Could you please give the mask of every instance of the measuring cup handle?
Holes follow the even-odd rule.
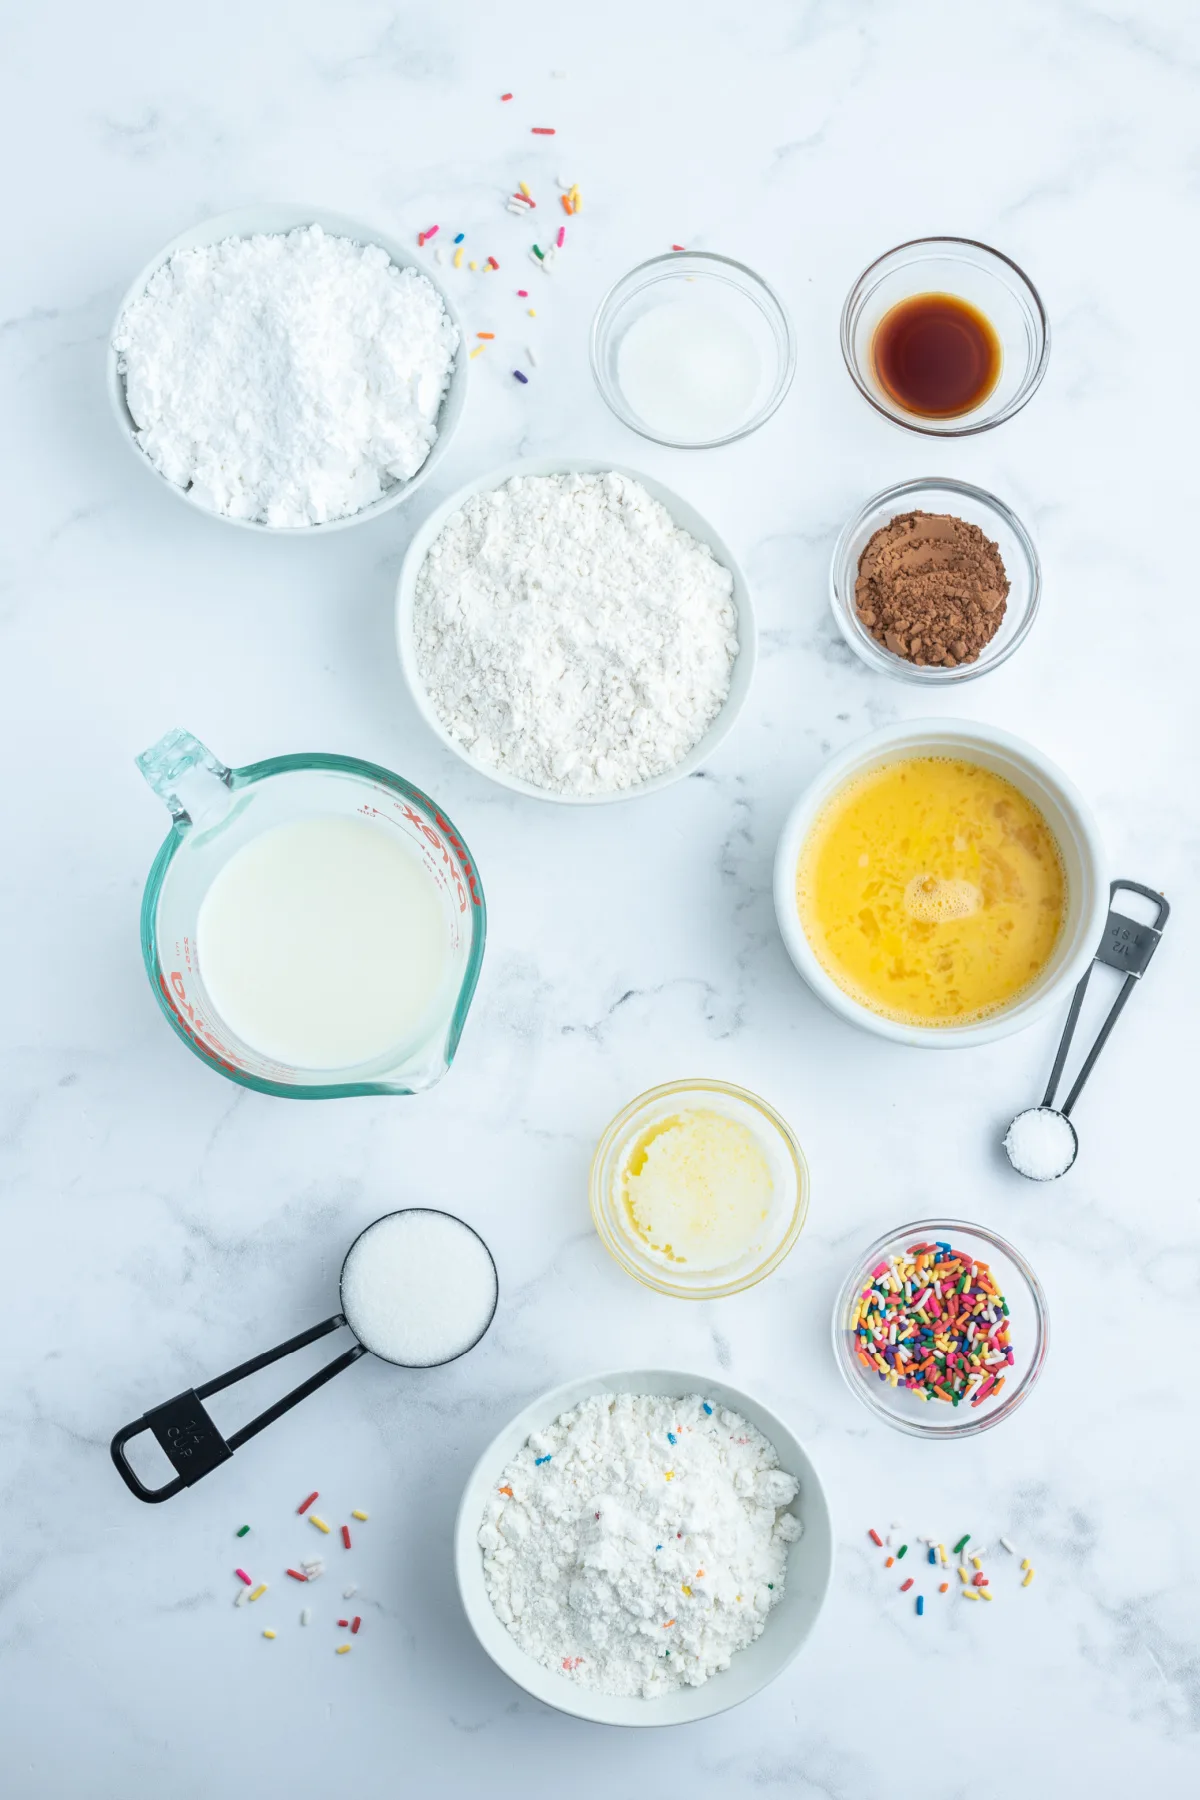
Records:
[[[219,1430],[203,1404],[203,1400],[346,1324],[345,1316],[340,1313],[194,1389],[188,1389],[119,1429],[109,1446],[114,1464],[132,1494],[145,1503],[160,1503],[189,1487],[230,1458],[239,1447],[367,1352],[360,1342],[353,1346],[226,1439]],[[148,1488],[138,1477],[125,1455],[126,1443],[148,1431],[154,1436],[176,1472],[175,1478],[157,1488]]]

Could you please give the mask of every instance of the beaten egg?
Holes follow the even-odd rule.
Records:
[[[894,761],[854,778],[828,802],[802,848],[796,875],[796,900],[802,924],[816,957],[833,981],[860,1005],[902,1024],[934,1027],[972,1023],[1008,1005],[1035,981],[1052,957],[1066,913],[1066,880],[1058,844],[1038,806],[1002,776],[965,760],[926,756]]]

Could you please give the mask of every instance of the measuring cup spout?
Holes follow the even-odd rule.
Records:
[[[230,768],[219,761],[192,733],[175,728],[136,758],[137,765],[148,784],[169,809],[176,829],[182,832],[192,827],[206,829],[220,822],[233,802]]]

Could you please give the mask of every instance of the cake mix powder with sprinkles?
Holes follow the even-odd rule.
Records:
[[[853,1308],[850,1324],[859,1361],[893,1386],[904,1386],[924,1398],[957,1406],[964,1400],[974,1407],[1001,1391],[1014,1358],[1009,1332],[1009,1309],[991,1274],[989,1266],[945,1241],[913,1244],[907,1253],[879,1262]]]
[[[741,1416],[702,1399],[604,1394],[590,1398],[529,1439],[499,1476],[479,1532],[486,1584],[495,1612],[521,1646],[541,1664],[579,1683],[613,1695],[655,1697],[685,1686],[699,1686],[762,1633],[768,1613],[783,1595],[788,1546],[802,1534],[801,1521],[788,1508],[798,1493],[798,1480],[780,1468],[775,1447]]]

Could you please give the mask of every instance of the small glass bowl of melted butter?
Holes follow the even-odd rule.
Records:
[[[768,1103],[747,1090],[715,1080],[693,1079],[664,1084],[639,1095],[613,1119],[597,1146],[590,1174],[590,1205],[596,1229],[607,1250],[629,1274],[656,1291],[682,1298],[710,1299],[736,1293],[759,1282],[785,1260],[808,1216],[810,1177],[804,1153],[787,1123]]]

